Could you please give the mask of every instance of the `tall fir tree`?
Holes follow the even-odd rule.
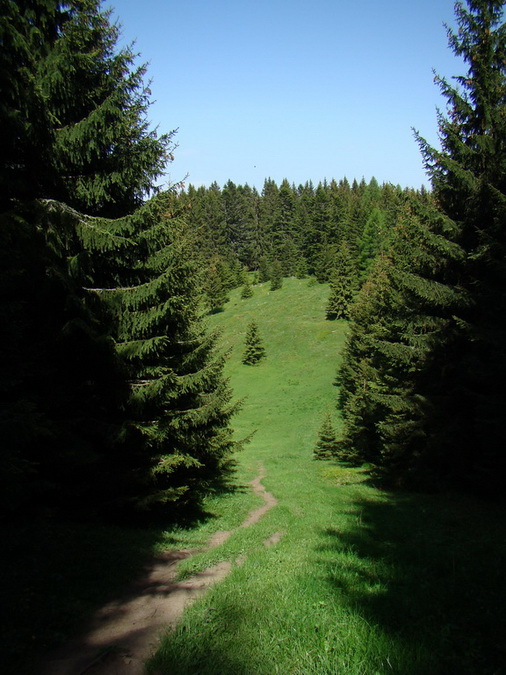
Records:
[[[439,405],[438,373],[443,369],[447,352],[440,347],[449,340],[453,313],[465,302],[462,294],[452,286],[443,283],[447,270],[461,255],[461,250],[446,238],[455,232],[445,218],[439,217],[439,232],[433,220],[429,226],[408,205],[393,234],[393,241],[389,254],[376,260],[352,310],[352,327],[345,349],[339,378],[341,387],[340,400],[346,427],[344,447],[349,458],[372,462],[397,483],[425,480],[432,470],[432,481],[437,471],[435,465],[430,469],[431,455],[430,441]]]
[[[506,29],[502,21],[503,2],[469,0],[466,10],[461,2],[456,4],[458,33],[448,32],[451,48],[469,64],[468,74],[458,79],[459,88],[452,87],[445,79],[436,78],[448,102],[448,116],[440,115],[439,126],[442,150],[435,150],[418,137],[433,186],[435,204],[420,199],[396,229],[389,258],[364,287],[355,312],[355,319],[340,375],[349,452],[374,461],[398,482],[414,480],[430,486],[451,483],[470,488],[499,492],[505,463],[503,424],[499,423],[505,403],[501,383],[506,369],[504,303],[506,293],[504,213],[505,203],[504,122]]]
[[[467,7],[462,3],[456,3],[457,32],[448,31],[449,43],[455,54],[463,59],[468,68],[467,73],[457,79],[456,87],[443,78],[436,79],[447,101],[448,115],[439,117],[439,130],[442,146],[441,150],[432,149],[423,139],[419,140],[439,207],[459,228],[458,242],[464,252],[463,264],[455,270],[455,282],[467,292],[470,302],[458,315],[459,339],[453,350],[453,357],[444,375],[452,397],[448,401],[448,414],[453,417],[453,424],[446,423],[440,431],[441,447],[446,447],[448,465],[459,482],[500,493],[502,482],[499,478],[506,468],[506,433],[501,420],[506,403],[503,382],[506,371],[506,303],[506,233],[504,225],[506,218],[506,121],[504,113],[506,96],[506,25],[504,21],[504,2],[497,0],[468,0]]]
[[[1,116],[15,136],[6,141],[6,161],[2,163],[1,263],[3,287],[0,306],[2,366],[0,385],[2,452],[2,502],[11,508],[32,500],[96,510],[113,501],[145,506],[173,499],[197,484],[207,470],[217,466],[230,447],[226,423],[231,409],[219,357],[215,356],[212,338],[204,337],[195,312],[196,285],[180,250],[186,237],[171,222],[174,205],[168,195],[143,205],[172,150],[172,134],[159,137],[146,125],[149,92],[142,83],[144,68],[134,68],[130,49],[116,50],[118,31],[96,0],[27,3],[3,2],[2,24],[6,40],[23,59],[11,69],[10,95],[2,101]]]
[[[134,235],[137,246],[129,268],[125,270],[125,287],[103,291],[120,311],[117,332],[117,352],[121,359],[129,385],[126,415],[112,459],[128,464],[118,471],[119,496],[122,500],[142,508],[156,508],[171,502],[192,501],[205,492],[211,480],[217,476],[234,447],[228,422],[235,409],[230,403],[231,393],[222,373],[225,358],[215,350],[216,335],[207,334],[200,318],[200,275],[193,251],[193,244],[184,222],[172,216],[169,221],[164,216],[171,201],[171,194],[164,194],[124,220],[130,228],[134,219],[142,225]]]
[[[253,291],[250,280],[249,275],[246,273],[244,280],[243,286],[241,292],[241,298],[243,299],[247,299],[253,296]]]

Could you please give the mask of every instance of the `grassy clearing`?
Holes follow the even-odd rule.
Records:
[[[184,562],[181,574],[188,574],[219,560],[247,556],[222,583],[189,609],[179,627],[168,635],[150,665],[151,673],[219,675],[324,674],[370,674],[504,673],[506,611],[504,605],[506,586],[502,573],[506,559],[503,512],[498,508],[453,495],[438,496],[388,493],[371,486],[364,472],[312,460],[311,455],[323,411],[333,406],[336,392],[333,381],[346,326],[339,322],[327,322],[322,319],[327,290],[324,286],[307,286],[307,281],[285,280],[283,288],[270,294],[267,285],[256,287],[254,297],[244,301],[235,292],[224,312],[210,320],[223,330],[223,343],[233,351],[228,369],[236,395],[247,398],[235,424],[239,436],[258,430],[239,460],[239,477],[243,484],[255,475],[260,461],[266,468],[265,486],[280,502],[254,527],[237,531],[223,546]],[[244,333],[251,318],[256,319],[268,356],[254,367],[241,364]],[[278,544],[266,549],[262,542],[274,532],[284,533]]]

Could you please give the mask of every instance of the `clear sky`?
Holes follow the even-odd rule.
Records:
[[[175,159],[168,167],[168,179],[174,183],[183,179],[195,185],[223,184],[228,180],[261,188],[267,176],[280,183],[283,177],[296,184],[334,178],[362,179],[418,187],[427,182],[419,150],[413,137],[412,126],[433,144],[437,145],[436,107],[444,107],[444,101],[434,83],[432,69],[447,77],[465,73],[465,65],[449,50],[444,23],[455,25],[453,0],[221,0],[106,0],[122,27],[122,42],[136,41],[135,49],[148,64],[153,101],[149,120],[162,132],[177,129]]]

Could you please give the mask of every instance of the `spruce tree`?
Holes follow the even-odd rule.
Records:
[[[362,279],[366,278],[372,262],[379,253],[382,248],[385,249],[386,229],[387,229],[386,220],[386,213],[378,207],[374,207],[365,224],[361,239],[359,243],[359,254],[360,256],[359,263]]]
[[[142,508],[156,508],[175,501],[192,501],[205,492],[211,480],[217,476],[234,447],[228,422],[235,409],[230,403],[231,393],[223,376],[224,356],[215,351],[216,336],[206,332],[199,315],[200,293],[200,275],[193,251],[193,243],[183,220],[164,219],[172,195],[166,194],[150,202],[124,223],[132,228],[134,218],[142,224],[135,236],[137,246],[130,270],[125,270],[125,280],[131,280],[128,286],[104,292],[120,310],[117,337],[117,351],[128,379],[129,393],[126,407],[127,415],[112,459],[123,463],[117,480],[120,498]]]
[[[270,266],[269,259],[265,255],[260,258],[259,262],[258,273],[258,277],[259,283],[263,283],[269,280],[270,276]]]
[[[408,206],[393,235],[393,243],[388,256],[381,256],[373,263],[370,276],[362,288],[352,309],[352,325],[345,349],[339,375],[340,399],[346,429],[344,446],[348,458],[372,462],[397,482],[421,479],[421,473],[427,473],[429,449],[426,441],[430,437],[437,406],[431,402],[437,391],[435,384],[446,354],[437,352],[434,346],[447,337],[454,311],[460,306],[463,299],[458,290],[443,284],[444,274],[451,262],[457,260],[460,254],[459,248],[448,242],[449,226],[445,219],[440,219],[440,232],[436,231],[435,222],[429,227],[419,219]]]
[[[114,203],[115,213],[126,213],[159,173],[171,142],[168,137],[159,138],[147,131],[144,118],[148,103],[138,75],[130,79],[125,73],[132,59],[131,52],[111,53],[118,29],[110,27],[97,2],[4,2],[2,16],[3,36],[20,60],[7,70],[11,95],[2,100],[2,124],[12,131],[2,168],[2,238],[1,267],[6,281],[0,314],[11,329],[2,332],[2,354],[13,362],[2,373],[2,430],[8,442],[7,451],[14,460],[18,496],[66,493],[77,500],[83,488],[83,467],[90,467],[110,442],[110,432],[123,401],[116,357],[109,333],[111,317],[107,308],[83,289],[92,283],[89,263],[96,253],[122,249],[127,241],[93,221],[86,224],[76,209],[87,205],[92,214],[104,213]],[[121,174],[122,138],[129,143],[128,176]]]
[[[505,463],[504,430],[500,421],[504,407],[502,380],[506,369],[504,309],[502,305],[506,292],[504,221],[504,155],[505,123],[504,119],[506,27],[501,23],[503,3],[489,0],[456,4],[458,34],[449,31],[450,45],[470,66],[467,75],[458,79],[459,90],[440,77],[438,81],[448,101],[448,118],[441,114],[438,123],[443,148],[437,151],[418,138],[433,185],[434,198],[415,201],[396,227],[387,265],[382,276],[375,270],[360,297],[340,376],[349,452],[374,461],[398,483],[414,481],[432,487],[450,482],[474,489],[497,490]],[[364,293],[367,289],[372,300],[367,304]]]
[[[211,313],[221,312],[225,304],[228,300],[228,296],[220,273],[215,264],[212,264],[208,271],[207,277],[204,283],[207,303]]]
[[[275,259],[272,263],[270,267],[270,290],[272,291],[277,290],[281,288],[283,283],[283,273],[282,266],[279,260]]]
[[[247,299],[253,296],[253,292],[251,284],[249,277],[250,276],[246,274],[243,287],[241,293],[241,298],[243,299]]]
[[[337,452],[337,440],[330,413],[327,412],[323,417],[321,426],[318,433],[318,440],[313,450],[313,458],[321,460],[330,459],[336,456]]]
[[[136,504],[145,507],[197,493],[232,447],[227,422],[233,409],[221,371],[223,359],[214,352],[214,339],[203,332],[196,309],[200,296],[190,262],[194,252],[174,215],[172,195],[165,195],[143,204],[171,151],[171,134],[159,137],[147,127],[148,90],[142,85],[143,68],[133,69],[130,50],[116,51],[117,30],[95,1],[27,3],[6,3],[2,19],[7,41],[24,53],[21,65],[12,70],[11,97],[3,100],[2,118],[17,136],[7,142],[7,160],[1,168],[4,191],[0,217],[2,293],[0,317],[8,329],[1,331],[2,374],[0,384],[3,475],[2,501],[13,507],[29,499],[96,511],[112,505]],[[38,178],[23,187],[28,176],[37,174]],[[8,158],[20,151],[18,165]]]
[[[249,325],[246,333],[245,344],[245,348],[242,359],[242,362],[247,365],[254,365],[265,356],[265,351],[262,340],[260,336],[256,322],[252,321]]]
[[[326,319],[348,319],[350,316],[350,307],[353,300],[357,283],[355,266],[346,242],[343,242],[340,247],[335,257],[333,270],[330,280],[330,294],[326,309]]]
[[[306,261],[301,252],[297,259],[295,268],[295,272],[296,278],[301,279],[306,278],[308,273],[308,269]]]
[[[457,78],[457,87],[440,77],[437,81],[447,101],[448,115],[439,117],[439,133],[442,145],[441,151],[431,148],[423,139],[419,140],[439,208],[459,228],[457,241],[464,253],[462,264],[454,270],[454,281],[468,294],[469,302],[457,316],[458,339],[452,347],[452,358],[441,385],[446,387],[449,397],[447,401],[446,423],[442,420],[438,433],[440,447],[445,449],[446,470],[454,475],[458,481],[486,490],[503,488],[500,477],[506,468],[506,433],[502,419],[506,403],[503,382],[506,365],[505,343],[506,337],[506,270],[504,264],[506,252],[506,235],[504,225],[506,213],[506,165],[505,160],[506,122],[503,109],[506,96],[506,25],[504,21],[504,2],[497,0],[468,0],[466,9],[463,3],[456,3],[457,32],[448,31],[450,45],[456,55],[462,57],[468,69],[466,74]]]

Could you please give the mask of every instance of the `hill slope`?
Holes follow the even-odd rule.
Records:
[[[237,289],[233,292],[224,312],[210,317],[209,324],[222,330],[222,345],[231,351],[226,373],[230,378],[237,398],[244,399],[243,409],[234,421],[239,435],[257,432],[247,455],[268,461],[274,456],[288,455],[299,460],[310,458],[323,412],[328,409],[335,411],[336,401],[335,375],[346,329],[346,321],[325,321],[325,306],[329,292],[328,285],[308,285],[308,280],[285,279],[282,289],[271,292],[268,284],[255,285],[253,298],[242,300]],[[256,321],[266,352],[266,357],[253,367],[242,364],[245,334],[250,320]]]

